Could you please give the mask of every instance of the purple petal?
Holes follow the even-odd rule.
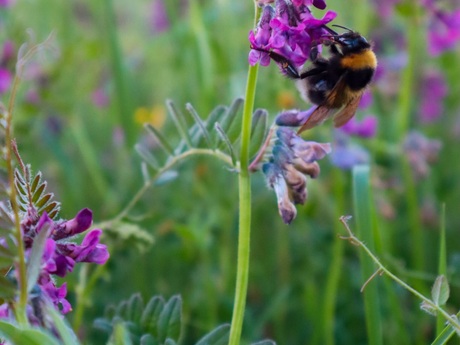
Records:
[[[78,212],[76,216],[72,219],[59,224],[55,228],[53,232],[52,237],[54,240],[58,240],[70,237],[83,232],[87,230],[91,226],[92,222],[92,212],[89,208],[85,208]]]
[[[276,118],[275,122],[278,126],[282,126],[297,127],[303,125],[308,119],[313,112],[318,106],[312,106],[309,110],[305,111],[293,110],[289,110],[279,114]]]
[[[13,79],[12,75],[7,69],[1,68],[0,69],[0,94],[7,92],[11,85]]]

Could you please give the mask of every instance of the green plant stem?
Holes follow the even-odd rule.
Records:
[[[229,345],[237,345],[240,343],[247,293],[248,280],[249,270],[250,248],[251,212],[251,191],[250,187],[251,183],[249,168],[249,154],[250,138],[252,115],[254,105],[258,65],[249,66],[246,88],[241,131],[240,173],[239,174],[239,222],[238,253],[234,304],[229,341]],[[260,9],[254,1],[255,9],[255,24],[260,16]]]
[[[98,265],[92,272],[89,279],[88,278],[90,267],[87,263],[81,269],[79,278],[79,282],[75,290],[77,303],[74,316],[73,323],[73,329],[77,334],[81,326],[84,314],[85,307],[89,305],[91,301],[90,301],[89,297],[92,290],[98,281],[98,280],[105,271],[107,266],[103,265]]]
[[[348,236],[341,237],[342,239],[346,239],[351,243],[357,246],[362,248],[367,255],[371,258],[373,262],[377,265],[377,269],[375,273],[366,283],[366,285],[375,277],[379,274],[380,275],[384,274],[393,280],[398,284],[407,290],[427,304],[431,308],[441,315],[449,324],[453,328],[458,332],[460,332],[460,325],[458,321],[446,311],[431,300],[423,295],[415,289],[410,286],[400,279],[385,267],[380,261],[364,243],[355,236],[349,227],[347,223],[348,217],[341,216],[340,220],[343,224],[348,232]]]
[[[17,267],[19,279],[18,278],[19,290],[19,299],[16,308],[16,317],[19,324],[24,325],[28,324],[26,313],[27,298],[27,287],[25,253],[22,231],[21,232],[19,213],[19,207],[17,201],[17,197],[14,180],[14,170],[12,162],[12,116],[16,94],[19,84],[19,77],[16,75],[13,82],[12,91],[9,101],[7,114],[6,115],[6,127],[5,131],[6,149],[5,153],[9,184],[9,197],[14,216],[15,235],[17,244],[18,254],[18,262]]]
[[[255,92],[255,85],[257,77],[258,65],[249,67],[249,69],[242,125],[239,182],[239,225],[238,252],[236,282],[234,304],[230,334],[229,345],[238,345],[240,341],[246,300],[249,268],[250,240],[251,212],[251,198],[249,164],[249,151],[250,131]]]

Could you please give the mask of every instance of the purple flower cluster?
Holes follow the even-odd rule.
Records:
[[[321,37],[329,33],[323,27],[336,17],[336,13],[331,11],[326,12],[322,19],[315,18],[309,8],[311,5],[322,10],[327,6],[323,0],[276,0],[275,7],[268,5],[264,6],[262,12],[256,31],[251,31],[249,35],[249,40],[252,48],[249,54],[249,63],[254,66],[257,62],[266,67],[270,62],[269,51],[279,54],[289,60],[297,66],[301,66],[308,60],[311,47],[320,43]]]
[[[63,314],[67,313],[72,310],[70,303],[65,299],[67,292],[67,287],[65,282],[58,288],[53,277],[64,277],[68,272],[72,272],[76,263],[81,262],[86,262],[99,264],[103,264],[108,260],[109,256],[106,245],[99,243],[102,231],[99,229],[92,230],[86,234],[80,245],[70,241],[71,238],[89,229],[92,223],[92,211],[88,209],[81,210],[73,219],[65,221],[53,221],[45,212],[39,217],[37,213],[33,208],[29,208],[27,215],[21,223],[21,228],[23,232],[26,253],[26,257],[29,257],[35,239],[38,234],[43,231],[47,231],[48,233],[42,258],[41,269],[37,282],[38,287],[41,291],[42,295],[47,297]],[[4,310],[3,316],[8,315],[8,306],[5,304],[0,306],[0,310]],[[33,319],[36,315],[28,315]]]
[[[330,157],[332,164],[344,170],[351,170],[355,165],[364,164],[369,162],[370,158],[369,152],[362,146],[351,141],[349,136],[342,131],[337,129],[335,136],[334,149]]]
[[[448,87],[443,75],[438,71],[434,70],[430,70],[423,76],[421,94],[421,102],[419,108],[419,114],[421,122],[426,123],[430,123],[436,121],[442,114],[444,110],[444,100],[448,93]]]
[[[442,146],[441,142],[438,140],[429,139],[421,133],[417,131],[410,131],[406,137],[403,144],[403,148],[415,178],[419,180],[428,176],[430,170],[429,165],[435,161],[436,161],[440,150]]]
[[[13,79],[13,75],[10,71],[10,66],[14,59],[14,44],[10,41],[6,41],[3,46],[0,63],[0,95],[1,95],[8,91],[11,85]]]
[[[440,55],[442,53],[447,50],[453,49],[460,40],[460,8],[457,8],[449,12],[449,11],[438,8],[438,2],[433,0],[424,0],[423,4],[428,12],[429,25],[427,34],[428,36],[428,41],[429,53],[434,56]]]
[[[320,172],[320,168],[317,160],[324,158],[331,150],[330,144],[321,144],[310,141],[305,141],[295,133],[292,129],[284,127],[279,127],[276,132],[276,143],[272,150],[272,154],[269,161],[263,164],[262,169],[270,188],[274,189],[277,197],[279,213],[286,224],[290,224],[297,214],[295,204],[304,204],[307,197],[306,180],[306,174],[312,178],[316,178]]]

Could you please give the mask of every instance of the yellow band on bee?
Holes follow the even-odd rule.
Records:
[[[370,68],[375,69],[377,65],[377,60],[375,54],[370,49],[356,54],[351,54],[343,57],[340,62],[341,66],[345,68],[357,69],[361,69]]]

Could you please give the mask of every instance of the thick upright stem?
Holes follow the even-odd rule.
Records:
[[[249,67],[246,89],[245,102],[243,112],[241,135],[240,169],[239,178],[239,226],[238,253],[236,282],[234,304],[230,335],[229,345],[238,345],[240,342],[247,294],[250,254],[251,207],[251,191],[250,174],[248,169],[249,163],[249,150],[252,114],[253,110],[258,69],[258,65]],[[256,21],[259,15],[259,9],[256,4]]]

